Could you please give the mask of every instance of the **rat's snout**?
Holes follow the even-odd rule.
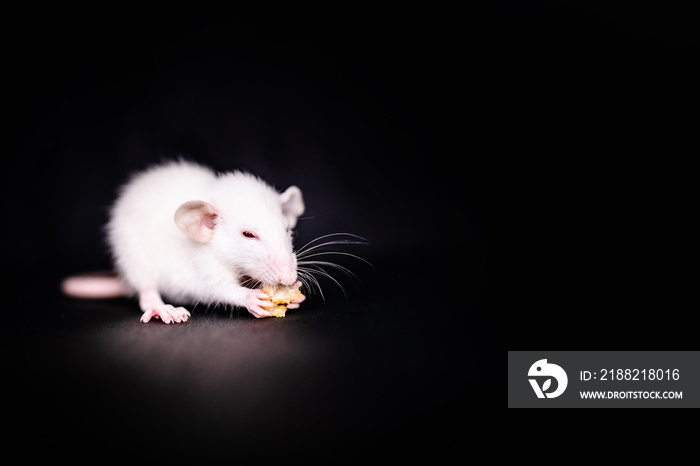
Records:
[[[285,267],[281,269],[281,273],[278,274],[279,280],[282,285],[290,286],[294,284],[297,280],[297,272],[296,261],[294,261],[292,265]]]
[[[291,258],[286,258],[283,260],[278,257],[270,262],[269,274],[273,284],[291,286],[297,281],[297,264],[296,257],[292,256]]]
[[[286,235],[276,242],[270,242],[270,247],[265,262],[265,270],[266,280],[269,284],[290,286],[297,282],[297,255],[293,252],[289,236]]]
[[[296,273],[294,274],[285,276],[285,278],[282,278],[281,283],[286,286],[291,286],[297,281],[297,277]]]

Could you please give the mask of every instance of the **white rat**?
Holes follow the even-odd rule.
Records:
[[[244,307],[257,318],[271,316],[263,307],[268,296],[259,289],[248,288],[242,285],[249,282],[300,287],[297,277],[297,259],[292,246],[291,230],[305,209],[300,189],[293,185],[281,194],[260,179],[250,174],[237,171],[218,175],[209,169],[190,162],[178,161],[155,166],[136,175],[124,186],[111,210],[106,230],[108,242],[120,280],[95,276],[68,278],[63,284],[63,289],[68,295],[83,297],[105,297],[137,293],[143,314],[140,321],[147,322],[155,316],[166,323],[187,321],[191,313],[183,308],[165,304],[160,295],[182,303],[224,304]],[[305,298],[299,298],[286,307],[296,309]]]

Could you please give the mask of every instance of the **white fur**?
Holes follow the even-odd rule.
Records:
[[[140,294],[154,289],[169,299],[182,303],[228,304],[246,307],[246,288],[241,287],[241,278],[246,275],[263,283],[292,285],[297,279],[297,260],[292,248],[291,234],[288,227],[293,226],[304,208],[300,190],[293,186],[281,194],[260,179],[247,173],[235,172],[217,175],[209,169],[189,162],[179,161],[153,167],[135,176],[125,185],[112,209],[107,229],[107,237],[117,271],[131,290]],[[202,201],[218,212],[214,221],[214,232],[210,239],[196,241],[175,223],[175,214],[178,208],[189,201]],[[257,235],[257,240],[245,237],[242,231],[249,231]]]

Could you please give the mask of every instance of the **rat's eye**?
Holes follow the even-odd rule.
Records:
[[[253,233],[249,231],[243,231],[242,234],[244,237],[252,239],[258,239],[258,236]]]

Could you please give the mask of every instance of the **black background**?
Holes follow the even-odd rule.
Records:
[[[465,77],[459,67],[460,32],[454,23],[438,29],[437,18],[392,18],[389,13],[330,15],[324,21],[298,13],[289,18],[231,14],[111,12],[57,22],[50,15],[30,22],[11,51],[13,86],[9,96],[14,105],[11,132],[15,155],[11,161],[10,186],[48,209],[22,204],[11,209],[24,219],[12,233],[22,240],[24,262],[34,275],[47,261],[56,275],[110,265],[101,242],[101,228],[119,185],[133,172],[152,163],[181,156],[210,166],[218,171],[242,169],[256,173],[280,189],[297,183],[307,197],[310,237],[342,230],[368,237],[381,252],[402,253],[422,241],[414,253],[437,257],[431,242],[441,251],[455,246],[456,228],[480,219],[460,209],[476,189],[467,180],[480,177],[470,157],[465,157],[466,143],[453,145],[459,133],[465,132],[464,95],[459,83]],[[464,165],[460,169],[448,162],[456,155]]]
[[[694,216],[697,193],[694,164],[697,147],[698,66],[698,34],[691,22],[691,11],[655,5],[615,6],[582,5],[568,8],[547,2],[514,2],[500,64],[501,116],[496,123],[504,132],[503,152],[508,152],[513,213],[512,253],[502,267],[519,291],[513,303],[512,333],[507,342],[509,349],[563,348],[572,349],[665,350],[697,348],[691,328],[693,273],[689,267],[696,259]]]
[[[185,452],[218,456],[292,454],[323,457],[327,449],[361,457],[373,448],[381,457],[433,459],[465,451],[467,421],[505,391],[505,349],[690,349],[694,346],[687,299],[692,285],[693,172],[690,167],[696,155],[698,49],[684,12],[638,8],[632,11],[514,1],[499,15],[431,9],[267,12],[263,15],[218,11],[45,11],[41,15],[15,12],[5,43],[5,108],[9,146],[3,162],[4,257],[9,272],[3,342],[11,382],[8,397],[20,408],[13,420],[25,436],[50,428],[67,451],[83,434],[107,443],[118,432],[136,445],[173,446],[197,439]],[[57,283],[68,274],[111,268],[100,231],[117,189],[134,170],[179,155],[221,170],[248,169],[281,189],[296,183],[305,195],[307,210],[298,228],[297,246],[325,233],[348,232],[368,238],[370,245],[352,250],[374,264],[349,263],[361,281],[343,278],[350,295],[347,300],[329,285],[328,303],[315,299],[284,319],[257,321],[244,314],[202,311],[185,326],[140,325],[135,301],[76,302],[60,297]],[[271,379],[288,383],[286,395],[259,399]],[[285,430],[274,449],[259,432]],[[315,353],[303,363],[293,358],[295,348]],[[80,422],[80,435],[63,432],[72,419]],[[398,289],[409,289],[414,296],[396,299]],[[261,356],[266,342],[274,356]],[[281,369],[285,360],[295,373]]]

